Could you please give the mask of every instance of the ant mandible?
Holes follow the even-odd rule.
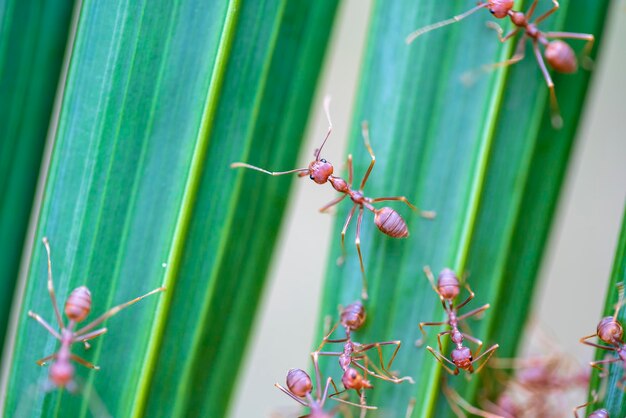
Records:
[[[157,292],[165,291],[165,287],[159,287],[144,295],[110,309],[90,323],[75,331],[75,326],[86,319],[91,309],[91,294],[88,288],[83,286],[74,289],[69,295],[65,304],[64,311],[69,321],[66,327],[63,321],[57,304],[53,282],[49,241],[45,236],[42,240],[47,253],[48,273],[47,285],[54,310],[56,320],[59,326],[60,332],[56,331],[53,327],[36,313],[29,311],[28,315],[34,319],[62,344],[56,353],[38,360],[37,364],[41,366],[52,360],[53,362],[49,369],[49,380],[56,387],[67,387],[71,392],[77,388],[74,381],[75,369],[70,360],[74,361],[88,368],[99,370],[99,367],[71,353],[71,346],[75,343],[83,343],[87,349],[91,346],[87,342],[105,333],[109,330],[105,327],[93,330],[100,324],[123,309]]]
[[[561,73],[574,73],[577,69],[577,58],[572,48],[566,43],[558,39],[572,39],[585,40],[584,55],[587,56],[593,45],[595,39],[592,34],[565,32],[542,32],[536,26],[559,9],[559,4],[557,0],[552,0],[553,7],[538,17],[534,21],[530,22],[539,0],[534,0],[526,13],[513,10],[514,0],[488,0],[479,4],[466,12],[449,19],[419,29],[409,35],[406,39],[406,44],[410,43],[418,37],[427,32],[459,21],[479,10],[485,8],[490,11],[493,16],[499,19],[509,17],[515,28],[503,36],[503,28],[492,22],[488,23],[489,27],[496,30],[500,41],[504,42],[517,34],[520,30],[524,31],[513,56],[509,59],[502,62],[485,66],[485,70],[510,65],[521,61],[525,55],[525,42],[527,38],[531,40],[534,54],[550,92],[552,116],[552,126],[558,129],[562,126],[562,121],[552,79],[547,69],[539,47],[540,43],[545,49],[543,55],[553,69]],[[557,39],[550,42],[549,39]]]
[[[597,327],[596,333],[588,336],[582,337],[579,342],[599,349],[616,352],[618,356],[613,358],[590,362],[591,366],[602,371],[601,364],[607,364],[621,361],[624,369],[626,372],[626,345],[623,340],[623,336],[624,332],[621,324],[617,319],[620,310],[624,303],[624,284],[619,282],[618,287],[619,298],[616,305],[614,315],[602,318]],[[598,339],[608,345],[600,344],[586,341],[597,336]],[[619,383],[622,385],[626,380],[626,376],[623,376]]]
[[[343,194],[321,208],[319,212],[324,212],[340,202],[345,198],[349,196],[353,202],[353,206],[345,221],[341,234],[341,241],[343,256],[340,260],[344,259],[346,253],[344,242],[347,229],[358,207],[359,211],[357,219],[355,243],[359,258],[362,275],[362,299],[368,299],[366,275],[360,245],[360,233],[364,210],[367,209],[374,213],[374,222],[380,231],[393,238],[404,238],[408,236],[407,224],[398,212],[389,207],[384,207],[380,209],[375,209],[373,203],[384,201],[399,201],[403,202],[412,209],[418,211],[422,217],[431,219],[435,217],[435,213],[431,211],[421,211],[409,202],[405,196],[399,196],[372,198],[366,197],[363,193],[363,189],[375,164],[375,156],[370,144],[368,124],[364,121],[362,125],[362,133],[365,146],[371,158],[370,164],[361,182],[358,190],[352,189],[353,176],[352,155],[348,154],[347,163],[349,176],[348,181],[333,175],[333,165],[326,160],[320,158],[321,152],[332,131],[332,124],[329,111],[330,97],[327,96],[324,101],[324,108],[329,125],[326,135],[321,145],[314,153],[315,160],[311,161],[308,167],[279,172],[273,172],[242,162],[231,163],[231,168],[248,168],[274,176],[296,173],[301,177],[308,175],[315,183],[320,184],[330,183],[334,189]]]
[[[482,349],[483,341],[460,331],[458,327],[459,321],[480,314],[491,306],[487,304],[457,317],[458,310],[471,301],[475,296],[467,284],[465,286],[469,293],[467,299],[458,305],[454,306],[454,300],[460,293],[460,282],[452,270],[446,268],[438,275],[437,285],[435,285],[434,275],[428,266],[424,266],[424,272],[432,287],[439,296],[443,307],[448,317],[446,322],[421,322],[419,327],[423,337],[415,343],[418,347],[422,345],[426,337],[425,326],[449,325],[450,329],[437,334],[439,353],[429,346],[427,348],[450,374],[458,375],[461,369],[471,373],[478,372],[482,369],[499,346],[495,344],[475,359]],[[450,335],[451,340],[457,347],[452,351],[450,360],[442,354],[443,350],[441,339],[445,335]],[[477,344],[478,348],[473,356],[469,347],[463,346],[465,338]],[[473,365],[486,356],[483,362],[475,371]],[[454,367],[454,370],[446,366],[446,362]]]

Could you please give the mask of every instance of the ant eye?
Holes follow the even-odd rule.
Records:
[[[327,160],[323,159],[321,159],[322,164],[323,163],[327,163]]]
[[[314,176],[312,175],[309,176],[311,180],[314,180]]]
[[[489,11],[491,14],[495,14],[495,11],[493,9],[489,9]]]

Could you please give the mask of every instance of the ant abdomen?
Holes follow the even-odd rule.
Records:
[[[71,320],[77,322],[82,322],[87,317],[90,312],[91,306],[91,295],[89,289],[84,286],[80,286],[72,291],[65,304],[65,315]]]
[[[375,211],[375,223],[379,230],[385,234],[394,238],[403,238],[408,236],[408,229],[406,223],[399,213],[389,207],[384,207]]]
[[[489,0],[488,3],[488,9],[495,17],[500,19],[506,17],[509,11],[513,8],[514,4],[514,0]]]
[[[445,268],[440,273],[438,276],[437,287],[441,296],[445,299],[451,300],[457,297],[460,292],[460,286],[459,281],[456,275],[451,269]]]
[[[347,306],[346,308],[342,310],[340,318],[341,324],[345,327],[351,330],[356,330],[360,328],[364,323],[366,318],[366,313],[364,308],[361,302],[356,302]]]
[[[312,391],[312,382],[310,376],[306,372],[301,369],[289,369],[286,379],[286,383],[289,390],[294,394],[299,397],[304,397]]]
[[[54,363],[50,366],[49,373],[49,377],[53,384],[59,387],[64,387],[69,384],[72,380],[75,372],[75,368],[70,362],[66,361],[59,361]]]
[[[609,344],[615,345],[619,345],[622,341],[623,335],[623,329],[620,323],[615,320],[613,316],[605,317],[599,322],[597,329],[597,334],[599,339]]]
[[[577,58],[572,48],[565,42],[558,39],[547,44],[544,54],[550,66],[560,73],[573,73],[577,71]]]

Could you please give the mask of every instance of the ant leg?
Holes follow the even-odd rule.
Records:
[[[110,317],[115,315],[121,310],[138,302],[147,297],[159,292],[167,290],[165,287],[160,287],[141,296],[124,303],[116,306],[110,309],[93,321],[79,330],[75,334],[75,338],[79,336],[83,335],[103,322]]]
[[[100,370],[100,367],[93,364],[81,358],[74,354],[71,354],[71,359],[84,366],[88,368],[96,370]]]
[[[520,28],[518,27],[515,28],[503,36],[504,31],[501,26],[494,22],[486,22],[486,26],[490,29],[496,31],[499,41],[502,43],[506,42],[509,39],[514,36],[519,32]]]
[[[323,213],[325,212],[330,208],[341,202],[346,196],[347,198],[347,194],[343,194],[343,195],[333,200],[321,208],[320,207],[319,212]]]
[[[31,311],[28,311],[28,316],[34,319],[41,325],[51,334],[56,338],[56,339],[61,340],[61,335],[55,330],[41,317],[37,314]]]
[[[72,343],[78,342],[82,342],[84,344],[85,348],[85,349],[89,349],[91,347],[88,341],[106,333],[109,330],[105,327],[88,333],[78,337],[75,336],[72,340]]]
[[[338,258],[337,263],[338,265],[342,265],[347,255],[347,253],[345,247],[345,237],[348,225],[352,219],[357,206],[358,205],[354,204],[344,224],[344,226],[341,233],[341,240],[342,254],[343,255]]]
[[[590,366],[597,369],[601,371],[605,370],[599,365],[604,364],[608,364],[620,361],[622,361],[621,360],[618,356],[614,358],[601,360],[590,362]]]
[[[537,18],[533,23],[536,24],[540,23],[548,17],[559,9],[559,5],[558,1],[554,0],[552,0],[553,4],[553,7],[542,15]],[[527,13],[527,18],[529,21],[532,16],[532,12],[529,16]],[[538,0],[535,0],[535,6],[537,2],[537,1]]]
[[[597,334],[593,334],[581,338],[579,341],[580,343],[596,348],[603,349],[609,351],[616,351],[618,350],[614,347],[590,342],[586,341],[591,338],[597,337]]]
[[[367,300],[368,298],[368,286],[364,266],[360,245],[360,239],[361,225],[364,211],[363,206],[359,206],[359,212],[357,220],[356,229],[356,236],[355,243],[357,250],[359,258],[362,275],[362,290],[361,295],[362,299]]]
[[[595,40],[594,35],[590,34],[575,33],[565,32],[547,32],[543,34],[547,38],[552,38],[573,39],[582,40],[586,41],[585,45],[583,49],[582,58],[583,68],[587,69],[591,68],[592,61],[589,56],[594,44]]]
[[[441,341],[441,337],[445,335],[449,335],[453,332],[450,330],[446,331],[444,331],[437,334],[438,345],[439,347],[440,352],[443,352],[442,342]]]
[[[347,337],[342,339],[332,340],[328,338],[335,332],[335,331],[338,327],[338,323],[333,326],[333,327],[323,338],[322,342],[319,346],[316,351],[317,352],[321,351],[322,347],[328,343],[342,343],[348,341]]]
[[[348,184],[351,185],[352,185],[353,179],[353,165],[352,154],[349,154],[347,160],[346,164],[348,169]]]
[[[440,297],[443,301],[443,298],[440,293],[435,283],[435,278],[430,266],[427,265],[423,267],[423,271],[430,284],[433,289]]]
[[[367,372],[379,378],[396,383],[407,381],[414,383],[413,379],[410,376],[398,378],[390,371],[391,366],[393,363],[401,346],[401,341],[396,340],[392,341],[379,342],[365,345],[361,347],[360,352],[364,352],[373,348],[376,348],[378,354],[381,370],[381,374],[385,375],[384,377],[376,375],[369,370]],[[394,345],[395,348],[386,366],[383,358],[382,347],[389,345]],[[365,356],[366,360],[367,356]]]
[[[394,196],[392,197],[383,197],[375,198],[371,199],[371,203],[383,201],[401,201],[408,205],[411,209],[418,212],[419,216],[429,219],[434,219],[437,213],[433,211],[427,211],[421,210],[410,203],[405,196]]]
[[[560,112],[555,92],[554,85],[546,66],[542,56],[537,42],[533,40],[533,51],[536,57],[539,66],[542,73],[546,81],[550,93],[551,113],[551,120],[553,128],[558,129],[562,128],[563,121]]]
[[[47,283],[48,291],[50,295],[56,318],[60,328],[63,329],[64,325],[58,306],[55,293],[53,282],[52,270],[51,265],[51,255],[49,243],[47,237],[43,237],[42,241],[46,250],[47,255],[48,277]]]
[[[275,382],[274,386],[293,399],[302,405],[306,407],[310,406],[309,405],[301,399],[293,394],[287,389],[283,387],[279,384]]]
[[[474,316],[483,312],[489,308],[491,304],[486,304],[481,307],[468,312],[462,315],[457,318],[459,321],[462,320],[466,319],[469,317]]]
[[[40,366],[44,366],[47,362],[53,359],[56,359],[58,353],[54,353],[54,354],[47,356],[36,361],[36,364]]]
[[[499,346],[498,344],[495,344],[492,346],[486,351],[471,362],[472,364],[476,363],[482,358],[486,356],[485,360],[483,362],[475,371],[475,373],[477,373],[486,365],[490,358],[494,353],[495,351]]]
[[[517,46],[513,56],[507,60],[491,64],[483,65],[483,71],[491,71],[495,69],[507,66],[512,65],[520,61],[525,57],[526,39],[526,35],[523,35],[520,39]]]
[[[427,337],[427,335],[424,329],[422,328],[425,326],[432,326],[447,325],[447,322],[421,322],[419,325],[420,330],[422,334],[422,338],[416,340],[415,345],[417,347],[421,347],[424,343]]]
[[[450,360],[449,359],[433,349],[429,346],[427,346],[427,348],[435,357],[442,365],[447,372],[453,375],[458,375],[460,371],[458,367]],[[445,364],[448,363],[453,366],[455,367],[455,369],[451,369]]]
[[[361,192],[362,191],[375,164],[376,160],[373,150],[370,143],[369,133],[369,129],[367,121],[362,121],[362,134],[365,146],[370,154],[371,160],[370,164],[363,178],[360,187]]]
[[[469,285],[469,284],[466,283],[465,286],[469,293],[469,295],[467,298],[467,299],[457,306],[456,307],[457,310],[463,307],[472,300],[475,296],[474,292],[471,289]]]
[[[318,398],[319,400],[320,407],[323,407],[325,402],[327,398],[330,385],[333,381],[332,377],[328,377],[326,381],[325,387],[322,395],[321,398]],[[316,382],[316,386],[319,385],[319,382]],[[333,385],[334,387],[334,382]]]

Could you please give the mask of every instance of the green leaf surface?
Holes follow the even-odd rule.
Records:
[[[112,416],[221,416],[225,415],[279,228],[291,180],[229,169],[229,164],[238,159],[265,166],[290,166],[294,165],[337,4],[335,0],[324,0],[307,6],[292,0],[198,2],[190,1],[119,1],[113,2],[83,1],[60,115],[36,235],[37,242],[30,259],[24,293],[13,301],[13,310],[19,310],[16,337],[4,353],[0,410],[9,417],[25,407],[29,416],[85,416],[97,394]],[[83,389],[77,396],[58,390],[43,392],[48,369],[37,366],[34,361],[57,350],[57,341],[25,314],[30,308],[51,322],[55,319],[46,289],[45,253],[38,241],[47,235],[52,245],[56,292],[62,304],[71,289],[84,284],[92,291],[94,314],[166,283],[167,292],[150,298],[107,321],[108,333],[95,341],[90,351],[75,346],[75,353],[102,367],[97,373],[77,366],[78,380]],[[257,234],[262,240],[240,239]]]
[[[468,281],[477,296],[467,307],[467,311],[489,302],[492,306],[479,321],[469,320],[471,334],[483,340],[486,348],[497,342],[504,357],[514,354],[528,312],[537,270],[582,107],[589,74],[581,69],[577,75],[554,75],[564,121],[563,129],[556,131],[550,125],[548,90],[529,47],[524,61],[505,69],[479,73],[471,84],[464,83],[464,75],[510,56],[516,44],[512,40],[501,46],[494,32],[485,27],[485,21],[494,19],[485,10],[461,22],[423,35],[407,47],[402,40],[413,30],[465,11],[468,3],[445,4],[435,1],[375,2],[349,149],[354,155],[357,181],[365,171],[370,160],[362,144],[359,121],[368,119],[377,163],[364,192],[369,197],[405,195],[420,208],[436,210],[436,220],[422,220],[401,205],[392,205],[405,216],[411,234],[407,240],[395,240],[377,231],[368,212],[362,220],[361,245],[370,286],[370,298],[366,302],[369,323],[354,337],[361,343],[400,339],[404,344],[391,369],[413,377],[416,385],[398,385],[374,380],[375,389],[368,393],[368,402],[379,407],[379,416],[404,416],[410,397],[417,399],[413,417],[448,416],[452,411],[439,391],[443,375],[439,364],[424,347],[416,348],[413,344],[419,337],[418,322],[445,320],[439,300],[421,271],[428,264],[436,273],[445,267],[469,274]],[[345,203],[339,210],[326,281],[321,316],[337,317],[337,305],[347,305],[360,297],[361,275],[354,245],[354,225],[347,232],[347,261],[339,268],[334,261],[341,253],[339,234],[351,205]],[[588,32],[599,36],[608,2],[573,1],[542,24],[542,28]],[[470,401],[479,380],[474,376],[469,384],[462,376],[447,376],[447,381]],[[323,373],[338,380],[341,373],[334,357],[323,362]],[[436,348],[436,334],[445,327],[430,327],[427,344]],[[584,44],[571,42],[579,52]],[[550,2],[542,2],[540,10],[546,10]]]
[[[16,0],[0,1],[0,197],[0,282],[0,348],[3,344],[16,280],[37,180],[56,89],[62,66],[73,4],[73,0],[62,0],[51,2],[33,2]]]
[[[590,384],[588,413],[600,408],[604,408],[609,412],[609,416],[624,416],[626,412],[626,395],[623,389],[624,371],[624,363],[619,360],[603,368],[609,374],[605,377],[601,377],[599,369],[592,369],[592,376]],[[626,206],[618,239],[612,271],[608,282],[607,295],[604,310],[602,317],[598,318],[598,323],[603,317],[614,316],[616,304],[619,300],[619,292],[618,283],[622,286],[626,283]],[[617,358],[617,353],[605,350],[597,349],[594,357],[596,361],[606,359]],[[621,307],[618,316],[618,321],[623,325],[626,320],[626,314]],[[590,339],[590,342],[604,344],[597,339]],[[590,335],[597,330],[588,330],[585,335]]]

